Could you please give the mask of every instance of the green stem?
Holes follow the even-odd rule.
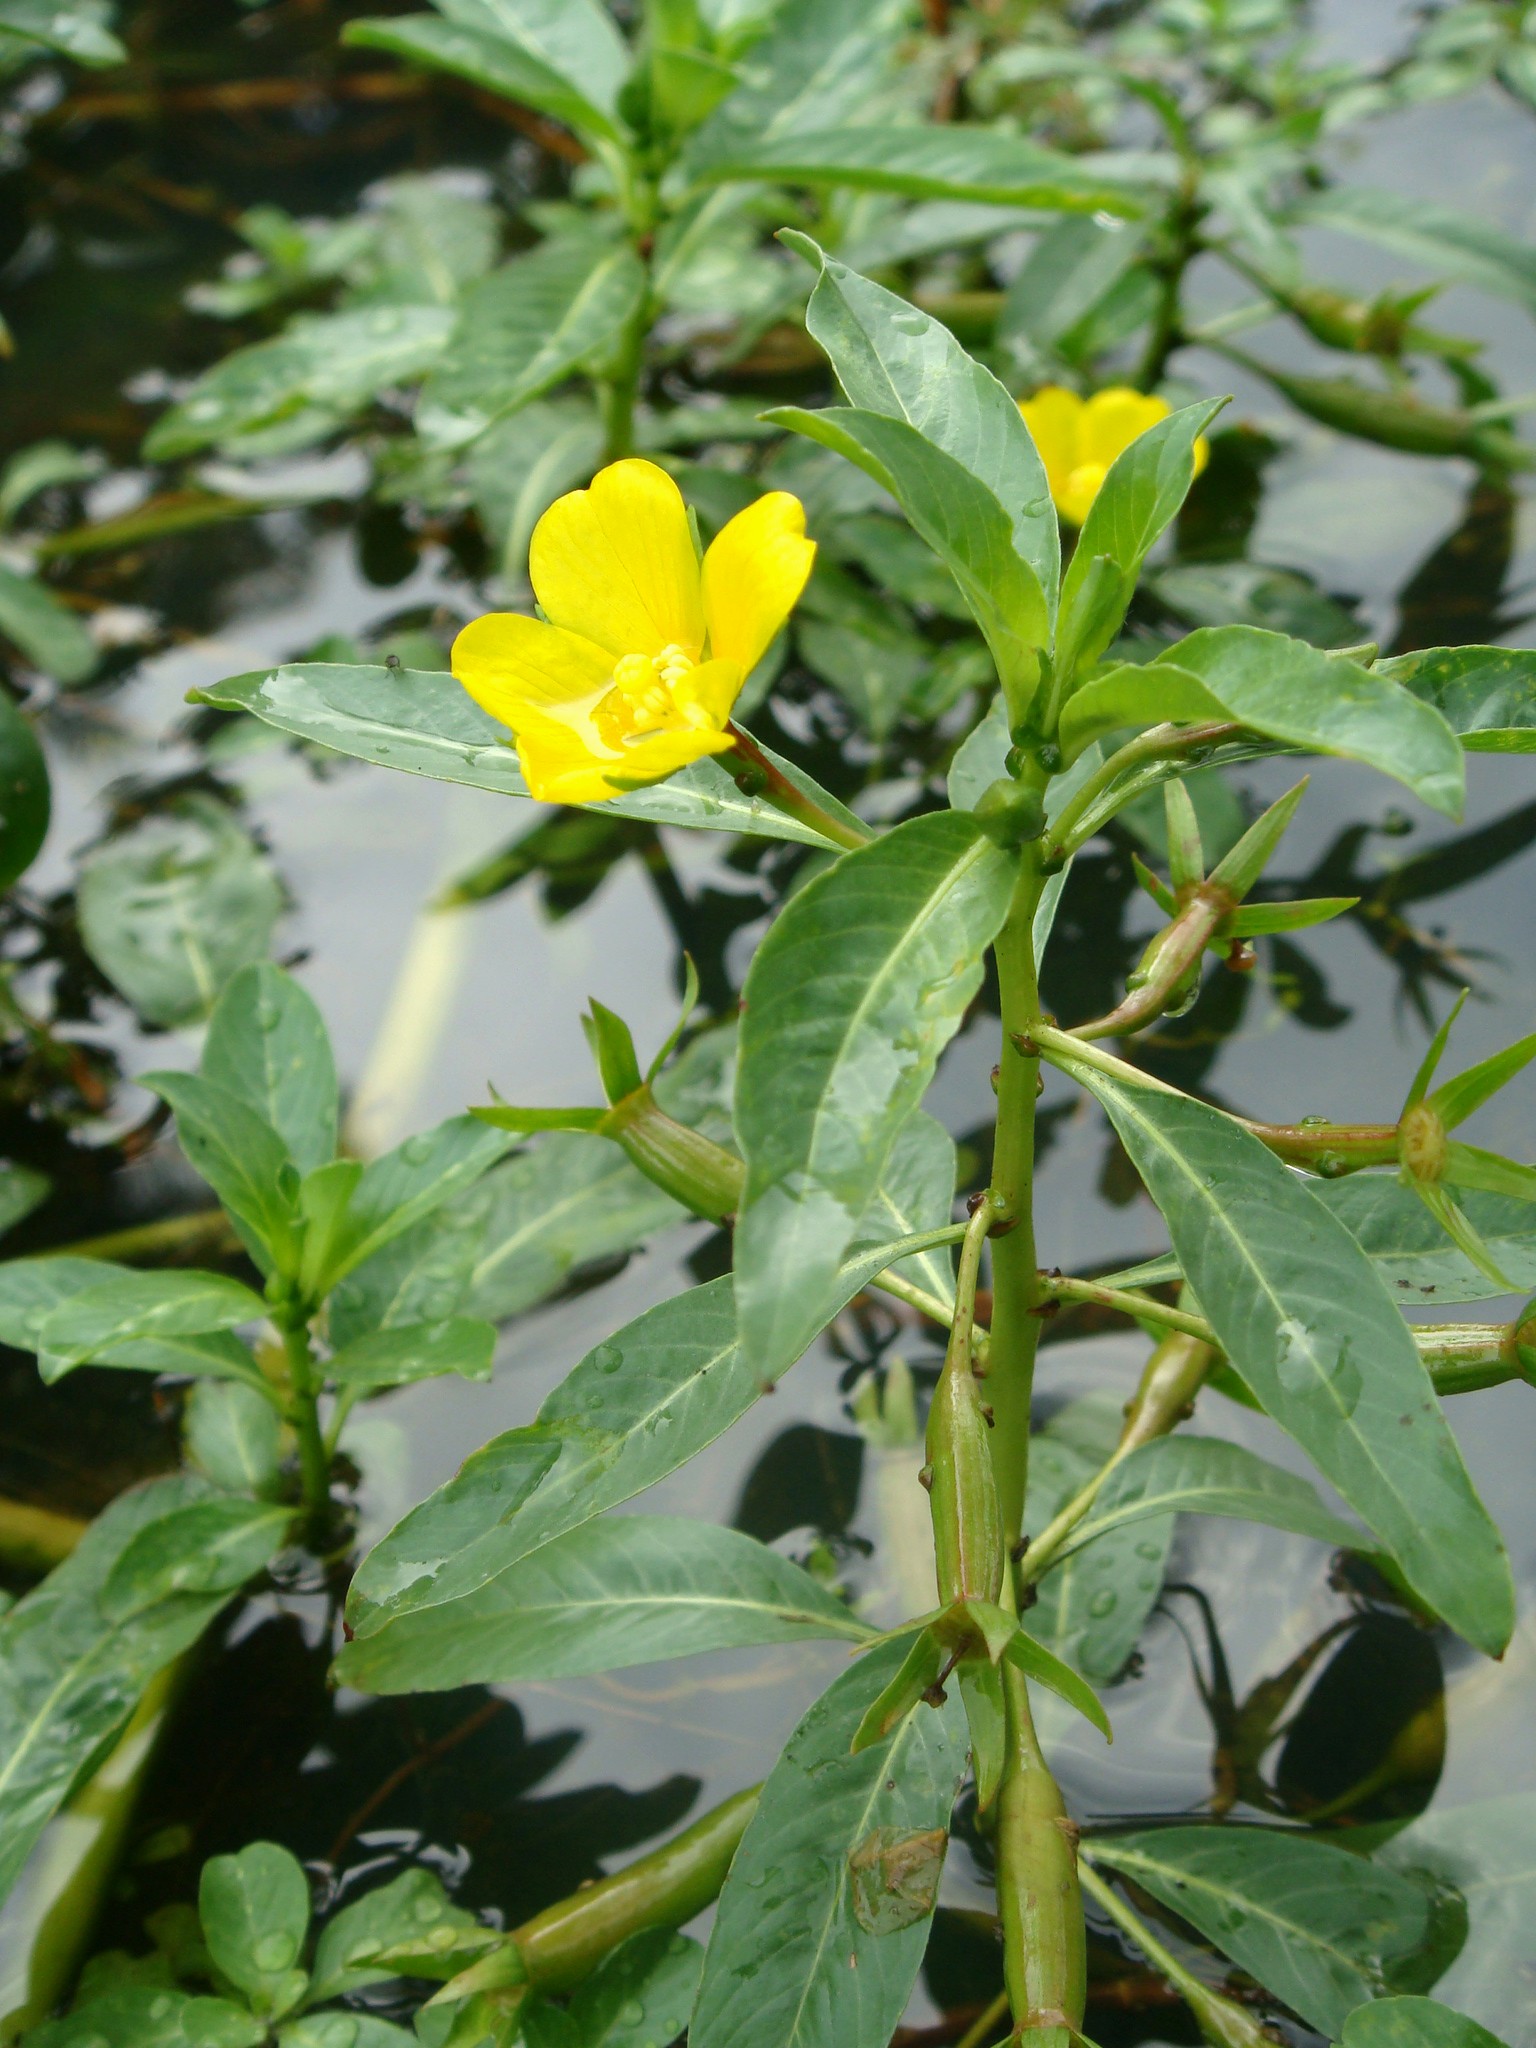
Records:
[[[210,1208],[115,1232],[52,1247],[36,1256],[47,1258],[64,1256],[87,1257],[122,1261],[197,1248],[238,1250],[239,1241],[222,1208]]]
[[[1033,1223],[1035,1113],[1039,1082],[1039,1058],[1020,1051],[1013,1041],[1038,1020],[1039,1002],[1033,934],[1034,918],[1044,884],[1036,846],[1027,844],[1012,902],[995,946],[1000,989],[1004,1043],[998,1081],[998,1106],[991,1190],[995,1215],[1015,1226],[992,1242],[993,1303],[987,1393],[996,1419],[992,1443],[1006,1542],[1013,1547],[1021,1534],[1027,1476],[1031,1396],[1041,1300]]]
[[[1106,1286],[1094,1281],[1043,1273],[1040,1277],[1041,1294],[1047,1300],[1089,1302],[1122,1313],[1139,1320],[1145,1319],[1207,1343],[1217,1342],[1208,1321],[1132,1290]]]
[[[289,1417],[298,1442],[303,1502],[312,1533],[323,1527],[330,1504],[329,1469],[330,1462],[319,1414],[320,1373],[311,1345],[306,1321],[285,1321],[280,1325],[288,1367],[290,1391]]]
[[[1142,785],[1130,783],[1121,789],[1122,778],[1144,769],[1152,780],[1159,778],[1162,762],[1211,749],[1236,736],[1243,728],[1232,722],[1211,722],[1203,725],[1179,727],[1167,723],[1150,729],[1114,752],[1083,784],[1054,821],[1046,859],[1049,866],[1058,866],[1107,821],[1124,797],[1134,793]],[[1105,809],[1103,799],[1114,798]]]
[[[672,1841],[610,1877],[589,1885],[515,1929],[511,1937],[521,1954],[531,1984],[546,1992],[564,1992],[583,1980],[620,1941],[647,1927],[679,1927],[714,1900],[725,1880],[737,1846],[757,1806],[760,1787],[753,1786],[721,1804]]]
[[[763,795],[779,809],[809,825],[829,841],[853,851],[871,843],[875,835],[867,829],[858,829],[826,810],[794,785],[745,730],[732,722],[725,727],[733,741],[738,767],[732,768],[730,755],[719,758],[746,793]]]
[[[604,461],[610,464],[634,454],[634,416],[650,318],[650,295],[648,290],[624,331],[608,376],[600,384],[600,401],[605,438]]]
[[[1076,1830],[1068,1818],[1059,1791],[1041,1753],[1030,1712],[1026,1680],[1011,1664],[1003,1669],[1010,1753],[999,1798],[997,1825],[997,1897],[1003,1938],[1005,1979],[1014,2018],[1014,2041],[1036,2036],[1036,2048],[1070,2048],[1072,2031],[1081,2027],[1086,1999],[1086,1937],[1079,1882]]]
[[[1006,1988],[989,2004],[955,2044],[955,2048],[983,2048],[998,2026],[1006,2020],[1009,2012],[1009,1997]]]
[[[1267,2048],[1270,2039],[1259,2022],[1232,2001],[1208,1987],[1183,1966],[1123,1899],[1100,1877],[1085,1854],[1080,1863],[1080,1882],[1085,1890],[1176,1989],[1190,2007],[1206,2040],[1226,2048]]]

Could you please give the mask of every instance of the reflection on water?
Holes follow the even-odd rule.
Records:
[[[376,1702],[325,1690],[336,1588],[253,1603],[189,1680],[177,1733],[144,1794],[140,1854],[107,1916],[109,1937],[133,1940],[146,1909],[186,1894],[198,1860],[262,1833],[334,1868],[343,1890],[396,1858],[425,1858],[460,1880],[463,1899],[516,1920],[763,1772],[798,1713],[842,1667],[842,1650],[815,1646],[517,1689]],[[725,1011],[786,864],[781,848],[558,821],[488,868],[536,818],[495,797],[342,763],[322,774],[264,734],[214,760],[274,850],[293,902],[279,938],[327,1015],[352,1094],[354,1136],[377,1145],[501,1088],[544,1103],[586,1100],[592,1083],[576,1014],[589,994],[620,1008],[646,1049],[671,1028],[683,944],[699,959],[706,1005]],[[1243,1524],[1186,1520],[1177,1533],[1165,1595],[1110,1702],[1114,1749],[1047,1699],[1044,1719],[1072,1806],[1087,1819],[1241,1811],[1368,1823],[1536,1788],[1526,1721],[1535,1650],[1528,1624],[1497,1670],[1330,1578],[1323,1547]],[[1393,1115],[1449,991],[1474,983],[1455,1043],[1465,1065],[1530,1027],[1536,999],[1529,912],[1536,811],[1523,761],[1474,757],[1466,824],[1454,828],[1342,763],[1316,763],[1276,894],[1361,894],[1353,916],[1274,947],[1259,975],[1215,978],[1194,1010],[1158,1035],[1153,1070],[1256,1117]],[[409,161],[497,161],[506,132],[457,106],[447,135],[426,101],[368,112],[331,107],[332,128],[274,152],[240,128],[170,119],[171,167],[143,157],[72,165],[76,194],[29,192],[41,225],[12,259],[18,334],[49,332],[48,352],[23,347],[0,405],[5,434],[62,432],[130,454],[141,421],[122,384],[155,364],[184,368],[206,343],[173,298],[224,251],[219,214],[259,192],[302,212],[340,210],[364,183]],[[332,502],[157,546],[114,597],[154,608],[172,631],[126,685],[60,704],[49,718],[58,816],[38,886],[63,888],[71,852],[100,828],[106,791],[206,772],[186,735],[185,690],[346,635],[381,644],[397,630],[444,634],[476,604],[451,548],[384,516],[352,527]],[[1306,577],[1385,646],[1499,636],[1517,626],[1536,565],[1529,516],[1467,470],[1337,442],[1239,375],[1237,420],[1182,528],[1188,559],[1250,558]],[[922,1378],[937,1365],[930,1335],[882,1310],[850,1314],[730,1435],[645,1499],[646,1510],[716,1518],[823,1561],[883,1615],[924,1603],[925,1506],[907,1449],[864,1441],[849,1414],[851,1384],[898,1349]],[[373,1401],[351,1427],[365,1538],[375,1537],[489,1437],[524,1420],[587,1349],[691,1280],[711,1233],[694,1225],[506,1329],[492,1386],[432,1382]],[[149,1390],[83,1374],[49,1395],[8,1367],[0,1479],[83,1511],[171,1454],[171,1434]],[[1041,1256],[1065,1267],[1106,1267],[1162,1249],[1160,1227],[1096,1112],[1052,1080],[1044,1100]],[[1438,192],[1528,230],[1536,125],[1491,106],[1420,109],[1378,129],[1353,175]],[[1153,926],[1123,834],[1081,858],[1065,899],[1047,999],[1065,1016],[1103,1012]],[[1514,1385],[1453,1404],[1452,1419],[1527,1590],[1536,1582],[1529,1390]],[[914,793],[937,750],[903,737],[875,764],[837,709],[791,680],[780,733],[841,794],[878,779],[892,808]],[[941,1919],[913,2024],[986,2002],[996,1952],[965,1913],[988,1907],[983,1847],[950,1858]],[[984,1173],[997,1026],[984,1008],[947,1054],[930,1105],[958,1137],[971,1185]],[[1125,1398],[1142,1359],[1141,1341],[1102,1333],[1048,1346],[1039,1375],[1042,1416],[1094,1390]],[[1103,1949],[1093,2015],[1103,2041],[1162,2038],[1152,1989]],[[1512,389],[1530,380],[1529,322],[1514,307],[1451,291],[1448,324],[1483,336]],[[1200,1426],[1302,1468],[1278,1430],[1208,1393]],[[1536,1097],[1518,1089],[1466,1135],[1536,1154]],[[144,1042],[119,1011],[100,1034],[128,1072],[191,1058],[191,1042]],[[115,1219],[167,1200],[166,1169],[151,1162],[92,1196]],[[1273,762],[1225,772],[1250,812],[1295,780]],[[1364,292],[1398,276],[1388,258],[1318,243]],[[1394,10],[1336,4],[1325,22],[1336,39],[1380,34]],[[1230,389],[1231,367],[1190,354],[1181,375]],[[335,24],[322,6],[294,36],[328,50]],[[427,914],[446,883],[470,874],[464,908]],[[116,1112],[125,1128],[148,1107],[129,1089]],[[182,200],[154,195],[174,167]]]

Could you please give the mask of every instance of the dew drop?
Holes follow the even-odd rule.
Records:
[[[617,1372],[622,1366],[624,1361],[622,1351],[615,1346],[606,1343],[597,1347],[592,1356],[592,1361],[597,1370],[605,1375]]]
[[[1089,1603],[1089,1612],[1092,1617],[1098,1619],[1106,1618],[1115,1611],[1118,1603],[1118,1596],[1112,1588],[1104,1588],[1094,1594]]]
[[[645,2019],[645,2010],[643,2005],[638,1999],[629,1999],[620,2006],[619,2015],[624,2024],[631,2026],[640,2025]]]
[[[401,1148],[401,1155],[406,1164],[416,1166],[424,1164],[431,1157],[432,1147],[430,1138],[425,1134],[419,1134],[406,1140]]]

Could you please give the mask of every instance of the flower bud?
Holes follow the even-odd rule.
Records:
[[[1045,827],[1044,799],[1040,790],[1005,777],[992,783],[977,802],[974,813],[984,832],[1000,847],[1011,850],[1041,836]]]
[[[648,1085],[641,1086],[612,1107],[597,1128],[604,1135],[614,1140],[649,1179],[697,1214],[718,1222],[735,1213],[741,1202],[745,1168],[738,1156],[666,1114],[657,1104]]]

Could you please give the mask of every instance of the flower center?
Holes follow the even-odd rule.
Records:
[[[591,710],[592,721],[604,743],[613,748],[660,731],[685,731],[712,723],[705,709],[692,699],[686,682],[698,665],[686,650],[673,642],[653,656],[631,654],[620,657],[615,666],[612,686]]]

